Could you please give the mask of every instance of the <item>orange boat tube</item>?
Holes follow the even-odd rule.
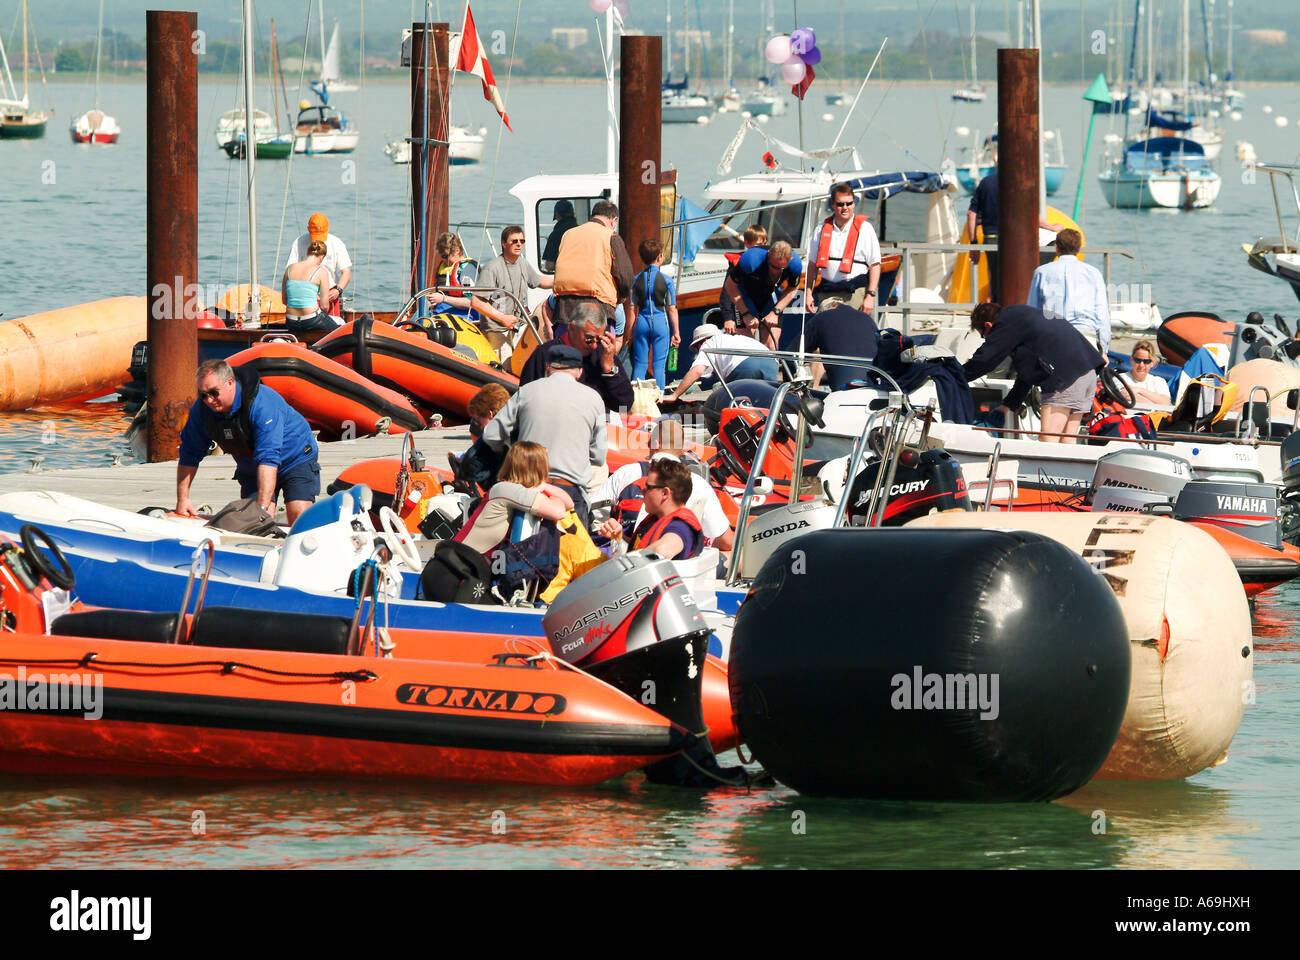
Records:
[[[1236,569],[1248,597],[1254,597],[1300,576],[1300,549],[1286,542],[1279,551],[1213,523],[1197,521],[1187,521],[1214,537],[1229,555]]]
[[[256,369],[263,383],[270,387],[326,437],[366,436],[380,431],[380,420],[389,419],[386,432],[395,434],[424,429],[423,417],[402,394],[372,382],[351,369],[295,343],[269,342],[255,345],[228,358],[231,366],[250,365]]]
[[[363,376],[409,395],[437,412],[465,420],[469,401],[480,388],[490,383],[499,384],[511,393],[519,389],[517,377],[433,340],[364,316],[333,331],[315,343],[312,350],[354,370]]]
[[[0,322],[0,410],[18,411],[45,404],[79,398],[92,398],[112,392],[128,380],[133,345],[147,336],[147,299],[143,297],[117,297]]]

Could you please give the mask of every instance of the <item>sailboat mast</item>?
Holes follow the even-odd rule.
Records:
[[[970,8],[970,32],[971,54],[971,80],[973,89],[978,86],[977,69],[976,44],[975,9],[975,5],[974,0],[971,1]]]
[[[324,79],[326,51],[326,44],[323,9],[323,0],[318,0],[318,5],[319,23],[321,44],[320,48],[321,52],[321,71],[322,79]]]
[[[1231,80],[1233,76],[1233,0],[1228,0],[1227,50],[1226,69],[1226,79]]]
[[[23,75],[24,82],[23,97],[24,106],[26,108],[28,101],[28,17],[27,0],[23,0],[22,9],[23,53],[23,62],[24,66]]]
[[[683,78],[689,81],[690,73],[690,59],[689,14],[689,0],[683,0]]]
[[[252,0],[243,0],[243,23],[246,176],[248,199],[248,227],[250,258],[250,276],[249,299],[244,326],[260,326],[260,303],[257,264],[256,196],[255,179],[256,142],[254,116],[254,76]]]
[[[276,90],[276,74],[278,61],[276,27],[274,19],[271,19],[271,61],[268,67],[268,78],[269,92],[275,113],[276,130],[277,136],[281,129],[279,117],[279,101]]]
[[[95,88],[94,105],[95,109],[99,109],[100,89],[101,55],[102,51],[103,16],[104,10],[104,0],[100,0],[99,11],[99,18],[96,51],[96,67]]]
[[[1190,10],[1189,0],[1183,0],[1182,5],[1182,80],[1184,105],[1189,107],[1190,85]]]
[[[725,72],[728,89],[734,88],[733,65],[734,19],[734,0],[728,0],[728,23]]]
[[[672,70],[672,38],[671,15],[671,4],[672,0],[666,0],[665,4],[666,10],[666,27],[665,38],[667,82],[671,83],[673,79]]]

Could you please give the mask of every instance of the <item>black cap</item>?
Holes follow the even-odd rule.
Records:
[[[554,369],[569,369],[581,367],[583,360],[581,353],[572,346],[564,345],[554,345],[549,348],[547,356],[547,365]]]

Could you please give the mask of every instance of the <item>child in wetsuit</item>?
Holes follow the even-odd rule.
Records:
[[[631,333],[631,345],[633,365],[632,379],[644,379],[648,368],[653,370],[654,379],[662,391],[666,386],[666,366],[669,347],[680,345],[680,338],[674,288],[671,280],[661,269],[663,261],[662,244],[658,239],[649,239],[641,242],[638,248],[641,260],[650,265],[633,279],[631,294],[632,303],[638,310]]]

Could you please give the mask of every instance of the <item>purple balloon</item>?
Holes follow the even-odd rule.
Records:
[[[810,28],[799,28],[792,32],[790,40],[792,51],[801,57],[809,51],[815,48],[816,40],[814,31]]]
[[[814,46],[800,57],[806,65],[813,66],[819,63],[822,57],[821,53],[818,47]]]

